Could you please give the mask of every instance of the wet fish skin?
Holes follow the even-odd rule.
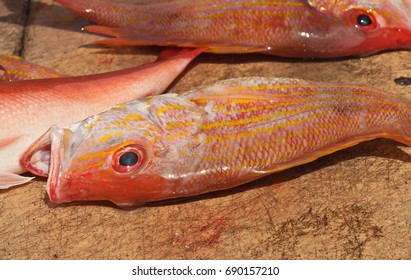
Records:
[[[142,99],[118,106],[73,125],[63,128],[55,126],[34,144],[24,158],[29,170],[36,170],[36,162],[31,166],[31,155],[38,154],[48,155],[51,159],[47,189],[52,202],[61,203],[82,200],[108,200],[122,206],[141,204],[148,202],[195,195],[234,187],[267,175],[314,160],[320,157],[365,141],[377,138],[389,138],[411,146],[411,102],[401,96],[384,91],[360,86],[314,82],[295,79],[251,77],[247,78],[227,80],[180,95],[168,94]],[[131,160],[127,167],[120,162],[124,153],[130,153],[122,160]],[[138,161],[132,162],[133,154],[137,155]]]
[[[330,57],[363,56],[390,49],[409,49],[411,45],[411,0],[382,1],[376,0],[350,0],[336,1],[314,0],[287,0],[265,1],[233,0],[193,0],[153,1],[143,4],[117,1],[99,0],[54,0],[99,25],[86,27],[88,31],[115,37],[98,41],[101,43],[113,45],[173,45],[191,47],[207,47],[209,52],[228,53],[262,52],[285,57]]]
[[[156,62],[145,64],[137,67],[111,72],[85,76],[5,82],[0,82],[0,189],[29,182],[31,178],[17,175],[27,170],[20,163],[20,158],[24,151],[53,124],[66,125],[79,121],[85,118],[103,111],[112,106],[143,97],[162,93],[171,83],[202,50],[198,49],[169,49],[162,52]]]

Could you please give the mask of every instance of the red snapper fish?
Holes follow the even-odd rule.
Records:
[[[264,1],[236,0],[194,0],[156,1],[146,4],[101,0],[54,0],[99,25],[86,27],[86,30],[115,37],[98,41],[101,43],[113,45],[148,45],[196,47],[206,47],[209,52],[226,53],[260,52],[287,57],[325,57],[364,56],[385,50],[406,49],[411,48],[411,0],[356,0],[339,0],[335,1],[315,0],[286,0]]]
[[[51,201],[60,203],[83,200],[108,200],[122,206],[136,205],[148,202],[195,195],[234,187],[270,174],[315,160],[320,157],[371,139],[387,137],[411,146],[411,101],[395,94],[360,86],[331,84],[293,79],[251,77],[224,81],[180,95],[166,94],[137,100],[111,109],[64,128],[54,126],[31,146],[22,158],[27,169],[38,175],[48,175],[47,188]],[[38,158],[48,158],[42,165]]]
[[[20,158],[24,151],[53,124],[66,125],[76,122],[105,110],[115,105],[143,97],[162,93],[171,83],[202,50],[198,49],[190,49],[174,50],[170,49],[162,52],[156,62],[146,64],[138,67],[106,73],[85,76],[5,82],[0,82],[0,189],[22,184],[31,180],[32,178],[16,175],[27,171],[20,163]]]

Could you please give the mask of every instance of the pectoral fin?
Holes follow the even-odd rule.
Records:
[[[0,171],[0,189],[6,189],[11,187],[14,186],[20,185],[28,182],[32,180],[35,177],[26,177],[11,173],[3,171]]]

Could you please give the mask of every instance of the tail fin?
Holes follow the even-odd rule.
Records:
[[[49,68],[37,65],[27,62],[20,58],[16,56],[0,55],[0,81],[26,80],[48,78],[54,78],[61,77],[66,76],[58,72]]]

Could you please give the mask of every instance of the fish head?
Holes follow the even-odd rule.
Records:
[[[75,124],[62,128],[54,126],[26,152],[23,161],[27,169],[35,174],[48,175],[47,189],[51,201],[58,203],[87,200],[109,200],[120,206],[130,206],[163,199],[172,195],[173,191],[169,183],[168,172],[179,159],[175,152],[178,146],[185,145],[174,135],[186,135],[188,140],[196,132],[198,123],[201,117],[201,112],[186,98],[171,94],[167,94],[134,101],[114,107],[107,111]],[[48,171],[39,171],[37,158],[46,158],[50,161]],[[49,153],[49,156],[37,156],[42,153]]]
[[[318,0],[308,0],[307,2],[314,12],[311,14],[312,18],[309,25],[304,28],[300,33],[304,48],[308,50],[313,50],[315,56],[347,56],[354,55],[363,56],[386,50],[401,49],[407,49],[411,48],[411,0],[363,0],[359,1],[347,0],[336,0],[332,1]]]

